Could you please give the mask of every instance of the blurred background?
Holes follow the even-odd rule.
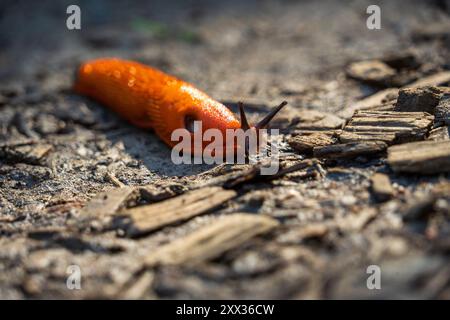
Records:
[[[449,1],[413,1],[406,4],[402,1],[376,1],[381,8],[381,30],[370,30],[366,28],[367,8],[374,1],[305,1],[283,0],[218,1],[212,0],[188,1],[30,1],[2,0],[0,6],[0,78],[2,82],[36,78],[42,81],[73,72],[74,67],[83,60],[100,56],[117,56],[147,63],[192,82],[214,96],[257,96],[261,98],[273,98],[275,86],[289,90],[293,82],[297,91],[317,80],[335,80],[349,61],[362,60],[412,48],[419,52],[427,63],[443,67],[448,66],[449,41],[424,41],[423,34],[444,38],[449,26]],[[81,30],[67,30],[66,25],[66,9],[71,4],[77,4],[81,9]],[[359,92],[348,92],[327,106],[328,110],[341,108],[347,97],[353,99]],[[54,82],[69,84],[59,79]]]

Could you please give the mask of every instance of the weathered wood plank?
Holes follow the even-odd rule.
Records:
[[[108,190],[99,194],[94,197],[81,209],[80,213],[82,217],[88,216],[89,217],[96,217],[100,218],[112,215],[125,206],[127,201],[132,195],[135,189],[128,187],[122,187],[124,188],[119,188]]]
[[[228,200],[236,196],[236,192],[232,190],[225,190],[219,187],[209,187],[195,190],[194,190],[180,196],[150,205],[146,205],[133,208],[121,212],[120,215],[129,218],[126,230],[128,235],[133,236],[149,232],[173,223],[184,221],[193,217],[207,212],[218,207]]]
[[[329,145],[334,143],[336,141],[330,135],[319,132],[314,134],[306,135],[297,135],[290,138],[288,140],[289,145],[295,150],[299,152],[303,152],[307,153],[312,152],[314,147],[319,147]]]
[[[447,90],[447,88],[439,87],[422,87],[420,88],[405,88],[400,90],[399,94],[394,110],[402,112],[427,112],[434,115],[436,106],[438,105],[441,98]]]
[[[45,143],[39,143],[35,144],[31,143],[29,144],[21,144],[0,146],[0,157],[9,162],[18,163],[39,164],[43,159],[52,149],[52,145]]]
[[[439,72],[426,77],[424,77],[404,87],[413,87],[417,88],[418,87],[433,86],[437,86],[445,84],[449,82],[450,82],[450,71],[442,71],[444,72]]]
[[[399,145],[388,148],[388,162],[395,172],[406,172],[428,174],[446,172],[450,172],[450,141],[423,141],[421,142],[416,142]]]
[[[421,140],[425,138],[432,124],[433,116],[423,112],[405,112],[383,111],[357,111],[351,120],[344,128],[339,136],[340,142],[345,143],[350,142],[373,141],[383,141],[388,144]]]
[[[435,109],[435,115],[434,126],[437,127],[443,125],[445,125],[450,126],[450,89],[449,87],[449,92],[443,95]]]
[[[201,228],[186,236],[178,239],[166,245],[161,247],[149,254],[145,260],[147,266],[161,265],[194,264],[209,260],[218,257],[225,252],[233,248],[240,246],[255,236],[269,231],[278,225],[277,221],[269,217],[252,215],[253,214],[234,214],[220,218],[209,225]]]
[[[378,153],[383,151],[387,148],[387,144],[382,141],[364,141],[362,142],[351,142],[343,144],[338,144],[321,147],[315,147],[313,150],[315,157],[320,158],[329,158],[333,159],[338,158],[349,158],[356,157],[362,155],[368,155]]]
[[[379,91],[376,93],[358,101],[344,109],[339,112],[338,116],[348,119],[352,117],[352,116],[355,111],[369,109],[377,106],[387,101],[396,99],[398,95],[399,88],[390,88]],[[450,82],[450,71],[444,71],[420,79],[401,88],[415,88],[427,86],[438,86]]]

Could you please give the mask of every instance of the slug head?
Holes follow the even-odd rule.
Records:
[[[217,129],[221,132],[223,139],[223,149],[220,153],[225,156],[227,153],[232,151],[234,154],[241,147],[233,137],[233,141],[227,141],[228,137],[226,131],[228,129],[236,130],[241,129],[246,132],[251,129],[254,134],[258,135],[259,130],[266,128],[267,126],[274,117],[288,102],[284,101],[267,114],[264,118],[253,126],[250,126],[247,119],[242,102],[238,102],[240,113],[240,121],[237,120],[232,112],[223,105],[213,100],[203,100],[203,105],[199,108],[192,108],[184,115],[184,128],[191,132],[193,138],[198,129],[199,131],[198,122],[196,126],[196,121],[201,121],[201,128],[203,135],[207,129]],[[210,140],[202,142],[202,151],[212,141]],[[249,149],[247,144],[242,147],[247,156],[249,153]],[[257,148],[259,148],[259,136],[257,136]],[[199,150],[193,152],[200,155]]]

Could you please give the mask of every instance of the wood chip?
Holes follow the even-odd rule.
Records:
[[[106,175],[106,179],[107,179],[117,187],[122,188],[120,187],[125,187],[125,183],[124,185],[113,173],[109,172]]]
[[[163,201],[158,203],[136,207],[121,212],[121,216],[128,218],[126,230],[129,236],[135,236],[147,233],[173,223],[184,221],[198,215],[205,213],[218,207],[228,200],[236,196],[236,192],[232,190],[225,190],[220,187],[209,187],[195,190],[194,190],[180,196]]]
[[[396,105],[394,110],[402,112],[427,112],[431,114],[434,114],[436,106],[437,106],[443,93],[439,88],[435,87],[425,87],[421,88],[405,88],[400,90]]]
[[[260,164],[246,164],[244,165],[236,166],[235,170],[229,171],[224,170],[216,172],[212,171],[208,173],[215,175],[211,177],[210,175],[207,176],[207,180],[203,180],[197,183],[192,187],[193,189],[209,187],[214,186],[221,186],[227,189],[232,188],[239,184],[251,181],[260,175]]]
[[[388,152],[388,162],[395,172],[406,172],[428,174],[447,172],[450,172],[450,141],[424,141],[418,142],[410,143],[389,147]]]
[[[232,214],[218,219],[208,226],[203,227],[184,237],[178,239],[154,251],[146,258],[145,263],[148,266],[163,265],[172,265],[187,264],[191,265],[196,264],[213,259],[218,257],[227,251],[243,244],[255,236],[269,231],[278,225],[277,221],[269,217],[246,214]]]
[[[0,147],[0,157],[4,158],[6,161],[15,163],[40,164],[45,156],[49,153],[52,148],[52,145],[43,143],[41,144],[21,144],[9,146]]]
[[[219,185],[226,189],[232,189],[246,183],[251,183],[274,180],[280,178],[285,175],[293,172],[308,168],[308,170],[302,178],[316,177],[317,173],[317,166],[314,161],[307,159],[301,161],[297,161],[292,164],[292,162],[287,165],[285,161],[281,162],[278,172],[274,174],[263,174],[262,169],[269,167],[270,163],[266,161],[250,165],[245,165],[244,169],[224,174],[221,176],[213,177],[205,182],[203,181],[193,187],[196,188],[203,188],[209,186],[217,186]]]
[[[310,160],[312,159],[306,159],[287,166],[283,166],[276,174],[270,175],[261,175],[262,180],[266,180],[267,181],[276,179],[281,177],[287,174],[302,170],[307,168],[307,170],[303,172],[302,178],[314,177],[320,174],[318,171],[320,165],[316,159]]]
[[[437,127],[443,125],[450,126],[450,91],[449,89],[449,93],[445,93],[441,98],[438,104],[435,109],[435,115],[434,126]]]
[[[82,208],[80,213],[82,216],[95,217],[104,217],[114,215],[117,211],[126,206],[127,201],[131,198],[135,189],[128,187],[123,187],[109,190],[101,193],[97,195],[93,198]]]
[[[338,144],[321,147],[315,147],[313,150],[314,156],[318,158],[329,158],[333,159],[342,158],[350,158],[359,156],[364,155],[369,155],[378,153],[383,151],[387,148],[387,144],[382,141],[365,141],[363,142],[351,142],[342,144]]]
[[[387,101],[392,100],[397,98],[398,94],[399,88],[387,88],[389,89],[382,90],[361,100],[360,100],[339,112],[338,116],[348,119],[352,117],[353,113],[358,110],[363,110],[372,108],[382,104]],[[427,86],[439,86],[450,82],[450,71],[444,71],[420,79],[403,87],[415,88]]]
[[[329,145],[335,143],[335,139],[328,135],[319,132],[314,134],[306,135],[297,135],[290,138],[288,140],[289,145],[295,150],[299,152],[311,153],[314,147],[319,147]]]
[[[389,177],[385,174],[379,173],[375,173],[371,178],[372,188],[375,198],[379,201],[385,201],[393,197],[395,191],[391,184]]]
[[[140,197],[144,200],[150,203],[158,202],[181,194],[188,191],[187,187],[181,184],[173,183],[160,186],[149,185],[137,187],[140,193]]]
[[[377,60],[371,60],[367,61],[363,61],[351,63],[348,67],[346,71],[348,76],[354,79],[362,81],[370,84],[388,86],[392,83],[392,79],[396,74],[396,70],[381,61]]]
[[[428,132],[433,120],[433,116],[423,112],[403,112],[381,111],[357,111],[349,123],[343,129],[339,137],[340,142],[346,143],[349,142],[374,141],[383,141],[388,144],[393,144],[397,143],[415,141],[424,139]]]
[[[450,82],[450,71],[444,71],[425,77],[424,77],[406,86],[409,87],[414,87],[437,86],[442,85]]]

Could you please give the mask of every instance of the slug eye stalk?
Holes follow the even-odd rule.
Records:
[[[253,127],[257,130],[259,130],[265,128],[279,111],[285,106],[287,105],[287,101],[283,101],[281,104],[274,108],[260,121]],[[240,118],[241,128],[245,131],[252,128],[249,124],[244,110],[243,104],[240,100],[238,103],[240,114]],[[249,155],[249,147],[248,142],[247,140],[244,146],[244,150],[246,158],[248,159]],[[257,147],[259,150],[259,145],[260,143],[258,134],[256,138],[257,140]]]
[[[283,101],[281,104],[274,108],[260,121],[253,127],[256,129],[262,129],[266,127],[274,117],[283,107],[287,105],[287,101]],[[246,130],[251,129],[244,111],[243,103],[239,100],[238,104],[240,112],[240,120],[242,130]]]

